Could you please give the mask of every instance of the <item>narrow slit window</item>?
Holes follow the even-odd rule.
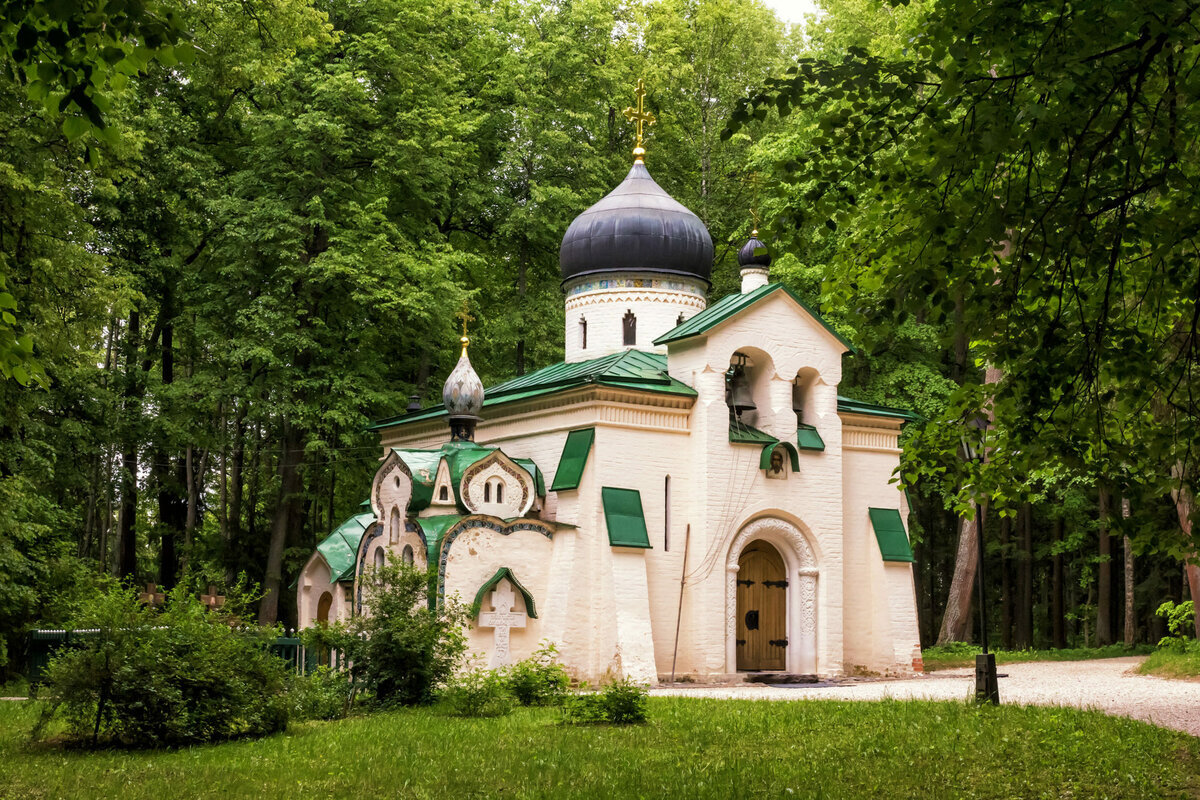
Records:
[[[580,345],[581,349],[587,349],[587,322],[585,318],[581,317],[579,321],[579,329]]]
[[[623,345],[628,346],[636,345],[636,317],[630,309],[623,318]]]
[[[439,491],[439,501],[448,501],[448,490],[446,486],[442,486]]]
[[[484,502],[486,503],[491,502],[491,482],[486,482],[484,488]]]
[[[670,504],[670,476],[666,475],[664,482],[664,551],[669,551],[670,512],[671,509]]]
[[[501,483],[497,483],[496,488],[496,503],[503,503],[503,495],[504,485]]]

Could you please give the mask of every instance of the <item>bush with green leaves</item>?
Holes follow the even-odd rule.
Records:
[[[522,705],[527,706],[560,704],[566,698],[570,680],[565,668],[557,659],[557,650],[553,643],[546,643],[528,658],[518,662],[507,671],[507,680],[509,689],[517,701]]]
[[[1191,600],[1180,603],[1168,601],[1160,605],[1155,614],[1166,619],[1169,635],[1161,639],[1158,644],[1160,648],[1179,653],[1200,651],[1200,640],[1189,637],[1189,632],[1193,626],[1194,614],[1194,604]]]
[[[348,672],[335,670],[322,666],[307,675],[294,676],[288,688],[290,718],[294,720],[330,720],[343,718],[348,714],[352,704],[352,684]]]
[[[448,599],[437,608],[430,608],[427,601],[430,585],[429,574],[401,562],[376,568],[364,582],[366,612],[355,616],[348,624],[331,627],[327,635],[332,646],[346,655],[355,683],[371,695],[376,704],[384,706],[425,704],[434,700],[437,688],[449,680],[461,662],[466,650],[464,630],[467,615],[460,605]]]
[[[452,678],[439,694],[449,711],[457,716],[472,717],[491,717],[507,715],[511,712],[516,702],[510,688],[506,672],[487,669],[475,669],[463,672]]]
[[[268,650],[278,630],[238,627],[237,620],[248,615],[249,595],[228,590],[224,608],[210,610],[184,585],[169,593],[162,609],[152,609],[139,602],[136,590],[109,584],[73,620],[76,630],[94,630],[78,647],[60,653],[50,661],[40,695],[49,701],[35,734],[40,733],[54,716],[62,713],[72,736],[96,744],[102,741],[141,747],[194,744],[278,732],[287,725],[286,663]]]
[[[564,708],[566,721],[573,723],[592,724],[607,723],[621,725],[646,722],[648,710],[648,691],[645,686],[622,679],[611,682],[595,692],[588,692],[584,686],[580,692],[569,699]]]

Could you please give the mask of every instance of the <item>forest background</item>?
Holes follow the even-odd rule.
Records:
[[[621,115],[641,77],[654,115],[647,166],[665,189],[705,220],[716,244],[712,298],[738,290],[736,256],[757,212],[775,258],[771,273],[813,303],[861,352],[848,358],[842,394],[919,412],[904,436],[922,642],[971,640],[972,499],[992,500],[986,524],[994,637],[1016,648],[1156,640],[1166,632],[1155,608],[1190,596],[1185,561],[1192,554],[1189,449],[1163,444],[1115,466],[1096,431],[1190,430],[1195,410],[1158,392],[1155,403],[1123,411],[1101,371],[1088,382],[1112,416],[1071,415],[1063,437],[997,390],[1016,360],[981,323],[995,308],[962,287],[972,277],[943,266],[948,303],[904,277],[937,282],[926,255],[896,243],[927,225],[953,230],[969,213],[947,220],[939,181],[908,180],[906,215],[886,205],[888,175],[861,169],[872,160],[832,162],[865,142],[855,125],[881,132],[894,158],[921,164],[911,120],[883,119],[867,92],[908,87],[891,108],[924,108],[918,80],[891,85],[879,75],[927,75],[942,55],[912,45],[921,37],[945,47],[971,37],[947,16],[967,7],[832,0],[806,26],[787,26],[757,0],[359,0],[205,0],[184,4],[92,0],[87,3],[10,3],[0,26],[0,310],[0,669],[17,669],[26,630],[61,623],[100,574],[139,583],[230,586],[243,575],[264,588],[260,622],[295,621],[291,583],[316,544],[362,503],[380,452],[369,422],[401,412],[412,398],[433,404],[457,354],[456,312],[466,303],[474,317],[472,359],[486,386],[561,360],[563,319],[556,254],[569,221],[611,189],[628,170],[633,133]],[[994,436],[986,466],[963,462],[956,434],[966,413],[991,404]],[[1164,303],[1186,318],[1197,258]],[[999,274],[995,259],[963,245],[961,262]],[[1001,251],[1013,228],[1002,226],[984,248]],[[1074,364],[1059,362],[1059,381],[1072,386]]]

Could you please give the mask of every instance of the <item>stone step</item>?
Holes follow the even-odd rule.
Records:
[[[778,684],[795,684],[818,683],[821,679],[815,674],[799,674],[771,671],[773,672],[764,672],[746,673],[744,678],[745,682],[773,685]]]

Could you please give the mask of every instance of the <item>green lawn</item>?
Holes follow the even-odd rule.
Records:
[[[1120,643],[1104,647],[1034,650],[999,650],[995,652],[997,663],[1002,664],[1042,661],[1074,661],[1151,654],[1155,649],[1149,645],[1139,645],[1129,649]],[[934,646],[923,650],[923,664],[926,671],[974,666],[974,656],[982,650],[978,647],[957,643],[944,647]]]
[[[1139,667],[1139,673],[1169,678],[1200,678],[1200,648],[1194,647],[1186,652],[1175,652],[1167,650],[1158,650],[1151,654]]]
[[[352,797],[456,798],[482,797],[605,798],[861,797],[865,798],[1048,797],[1200,797],[1200,739],[1093,712],[1006,706],[980,709],[966,704],[888,701],[882,703],[729,701],[652,697],[650,724],[628,728],[563,726],[555,709],[521,709],[510,717],[484,720],[451,718],[433,709],[406,710],[330,723],[306,723],[269,739],[160,752],[68,751],[46,744],[30,749],[24,737],[36,713],[31,704],[0,703],[0,798],[147,798]]]

